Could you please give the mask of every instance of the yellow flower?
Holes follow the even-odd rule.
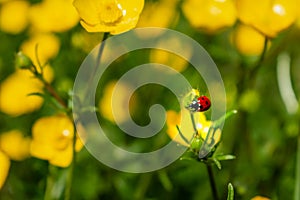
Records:
[[[7,155],[1,151],[1,148],[0,151],[0,170],[1,168],[0,173],[0,189],[1,189],[7,177],[9,170],[10,165],[10,161]]]
[[[246,55],[259,55],[262,53],[264,46],[265,37],[259,32],[250,26],[249,26],[242,24],[238,25],[233,36],[234,43],[239,52]]]
[[[31,143],[30,150],[31,155],[41,159],[48,160],[50,164],[61,167],[65,167],[69,166],[73,158],[73,147],[74,127],[72,121],[65,115],[56,115],[54,116],[44,117],[37,120],[34,124],[32,128],[32,133],[33,139]],[[83,145],[78,137],[77,138],[75,148],[76,151],[80,151]]]
[[[153,50],[151,50],[150,57],[150,62],[155,63],[163,64],[167,66],[171,67],[180,72],[184,70],[185,70],[188,65],[188,63],[186,60],[190,59],[192,55],[192,49],[187,45],[186,45],[176,38],[169,38],[159,43],[160,46],[168,46],[169,48],[178,49],[184,49],[185,53],[186,59],[183,58],[175,54],[162,50],[157,49]]]
[[[256,196],[252,198],[250,199],[252,200],[270,200],[270,198],[260,196]]]
[[[35,95],[28,95],[37,92],[42,93],[43,84],[37,79],[33,77],[32,73],[26,70],[19,69],[9,76],[1,83],[0,88],[0,110],[5,113],[11,115],[15,116],[20,115],[31,112],[40,108],[43,102],[43,98]],[[52,79],[53,75],[51,68],[46,67],[44,71],[45,78],[49,83]]]
[[[0,8],[0,14],[1,12],[0,18],[1,26],[0,24],[0,29],[3,31],[14,34],[17,34],[21,32],[27,27],[28,23],[28,10],[30,5],[28,1],[18,0],[16,1],[10,1],[3,4]]]
[[[21,45],[20,50],[26,55],[32,59],[33,63],[37,66],[36,51],[36,45],[38,48],[38,57],[42,65],[46,63],[49,59],[55,57],[57,54],[59,50],[60,46],[60,42],[57,37],[53,34],[48,33],[46,34],[41,34],[41,33],[32,36]]]
[[[188,21],[195,27],[203,30],[209,33],[213,33],[223,28],[232,26],[236,20],[236,10],[234,4],[232,0],[185,0],[182,6],[183,12]]]
[[[281,31],[287,28],[296,20],[297,6],[296,0],[267,0],[263,1],[253,0],[240,0],[236,2],[238,14],[238,18],[244,23],[252,26],[260,32],[270,38],[274,37]]]
[[[30,153],[29,155],[30,138],[27,137],[27,138],[23,136],[22,132],[21,132],[17,130],[14,130],[7,132],[0,135],[0,148],[10,159],[19,161],[23,160],[28,157],[29,157]]]
[[[119,88],[116,94],[118,94],[117,99],[119,103],[116,105],[114,105],[114,109],[118,111],[118,115],[116,119],[115,120],[112,110],[112,98],[113,92],[117,82],[113,81],[112,81],[105,86],[104,91],[104,96],[100,99],[99,104],[99,108],[102,115],[104,117],[114,123],[117,119],[119,123],[126,122],[124,121],[130,120],[129,116],[127,115],[127,111],[124,109],[130,108],[134,111],[134,105],[136,101],[136,96],[132,96],[131,98],[130,105],[127,105],[127,100],[123,97],[125,97],[127,92],[130,87],[129,85],[123,82],[124,83],[119,83]]]
[[[173,23],[177,23],[176,22],[178,18],[178,12],[176,12],[176,8],[178,1],[179,0],[160,0],[162,1],[151,2],[147,2],[138,22],[137,27],[159,27],[163,28],[168,27]]]
[[[43,32],[63,32],[68,30],[75,26],[79,21],[79,17],[75,9],[72,4],[72,0],[45,0],[40,3],[33,5],[29,11],[29,16],[31,23],[36,30]]]
[[[75,0],[73,4],[76,8],[82,20],[80,22],[83,27],[89,32],[109,32],[112,34],[119,34],[127,31],[135,27],[138,21],[140,13],[141,13],[144,5],[144,0],[100,0],[102,1],[94,0]]]
[[[179,113],[176,112],[171,110],[167,111],[167,117],[166,121],[167,127],[167,133],[171,139],[175,141],[180,144],[187,146],[186,142],[182,139],[177,130],[176,126],[178,126],[183,135],[184,135],[190,142],[193,136],[194,132],[192,122],[190,117],[190,113],[186,108]],[[205,115],[201,112],[195,112],[194,115],[195,123],[197,130],[199,134],[203,140],[206,138],[208,131],[212,123],[211,121],[207,121]],[[219,135],[214,139],[218,142],[220,139],[220,135]]]

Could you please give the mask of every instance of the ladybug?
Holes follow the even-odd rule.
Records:
[[[211,103],[208,97],[204,96],[200,96],[200,97],[194,99],[191,104],[188,105],[188,107],[191,111],[196,112],[201,112],[205,111],[209,109],[211,105]]]

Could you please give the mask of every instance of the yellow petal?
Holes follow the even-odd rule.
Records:
[[[0,110],[5,113],[14,116],[32,112],[33,111],[39,109],[43,102],[42,98],[38,96],[28,96],[29,94],[38,92],[42,92],[42,83],[31,75],[31,73],[25,70],[18,70],[9,76],[1,83],[0,88]]]
[[[32,130],[33,140],[31,144],[31,154],[36,157],[42,159],[48,160],[51,164],[62,167],[65,167],[69,165],[71,161],[73,156],[72,151],[74,131],[73,123],[68,116],[64,115],[53,115],[55,116],[44,117],[37,120],[34,124]]]
[[[26,28],[28,24],[28,17],[29,3],[26,1],[10,1],[1,5],[0,14],[1,12],[0,18],[1,24],[0,29],[6,32],[14,34],[18,34]]]
[[[14,130],[7,132],[0,135],[0,149],[8,155],[12,160],[16,160],[18,161],[23,160],[28,157],[29,157],[29,153],[30,141],[32,141],[28,138],[25,138],[21,132],[17,130]]]
[[[70,144],[67,148],[62,151],[57,151],[53,154],[52,158],[49,159],[49,163],[56,166],[63,167],[67,167],[71,164],[73,157],[72,144]]]
[[[135,27],[144,4],[144,0],[131,0],[127,1],[123,0],[106,0],[100,1],[90,0],[86,1],[80,0],[75,0],[74,5],[78,11],[79,14],[82,20],[80,22],[83,27],[89,32],[109,32],[112,34],[119,34],[129,30]]]
[[[5,155],[0,149],[0,170],[1,168],[0,173],[0,190],[4,184],[6,179],[8,175],[10,165],[10,161],[7,155]]]
[[[41,32],[61,32],[66,31],[75,26],[79,22],[79,17],[76,10],[72,4],[72,0],[63,0],[65,1],[57,0],[45,0],[40,3],[36,4],[32,6],[29,12],[30,20],[34,28]]]
[[[73,4],[77,10],[80,16],[83,20],[84,21],[91,25],[95,25],[95,24],[99,23],[98,13],[97,12],[96,5],[96,1],[94,0],[74,0]]]
[[[38,66],[37,60],[36,57],[36,49],[37,47],[37,51],[38,57],[42,65],[46,63],[50,59],[55,57],[58,53],[60,46],[60,42],[58,38],[53,34],[49,33],[40,33],[32,36],[21,45],[21,51],[32,59],[34,64]]]
[[[239,25],[236,29],[233,37],[234,43],[237,48],[242,54],[249,55],[259,55],[263,52],[265,38],[264,35],[263,35],[253,28],[249,26],[245,25]]]
[[[160,27],[165,28],[163,27],[168,27],[172,24],[176,23],[178,19],[178,13],[176,9],[176,6],[178,2],[177,0],[170,0],[172,1],[166,0],[161,0],[163,1],[153,2],[147,2],[138,22],[137,27]],[[161,17],[161,13],[163,13],[164,17]]]
[[[239,19],[244,23],[252,26],[259,31],[265,35],[269,37],[274,37],[280,32],[289,27],[296,19],[297,13],[296,0],[268,0],[264,1],[240,0],[236,2],[238,14]]]
[[[232,0],[225,0],[219,1],[221,0],[185,0],[182,6],[183,12],[186,17],[193,27],[199,28],[210,33],[217,31],[225,27],[231,26],[235,23],[236,19],[236,11]]]
[[[31,156],[41,159],[46,160],[48,160],[53,156],[54,152],[55,152],[53,147],[49,144],[40,142],[41,141],[32,140],[30,147],[30,152]]]

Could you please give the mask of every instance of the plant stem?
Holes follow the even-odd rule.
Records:
[[[251,82],[250,86],[253,86],[254,80],[255,82],[255,77],[263,62],[265,58],[268,47],[269,38],[265,37],[263,50],[260,56],[258,61],[257,62],[253,67],[253,68],[249,70],[248,75],[246,80]],[[244,87],[244,84],[243,85]]]
[[[191,112],[190,111],[190,115],[193,127],[194,130],[196,135],[198,135],[198,132],[196,124],[193,113]]]
[[[217,200],[219,199],[218,196],[216,185],[213,174],[212,166],[210,164],[206,164],[207,169],[209,177],[211,190],[212,190],[213,200]]]
[[[75,148],[77,136],[76,133],[76,127],[75,123],[73,123],[74,129],[74,135],[73,139],[72,150],[73,158],[70,166],[69,167],[67,176],[66,181],[65,192],[64,196],[65,198],[63,199],[67,200],[71,199],[71,192],[72,186],[73,174],[75,163],[76,150]]]
[[[77,136],[76,131],[76,125],[77,124],[73,123],[74,129],[74,133],[73,142],[72,146],[73,152],[72,151],[73,157],[72,162],[70,166],[69,167],[66,182],[64,198],[66,200],[70,200],[71,198],[71,193],[73,176],[74,166],[75,166],[76,148],[75,150]],[[94,69],[94,73],[92,74],[91,75],[88,81],[89,84],[87,84],[88,88],[92,81],[95,74],[99,66],[104,47],[104,45],[103,41],[106,40],[109,35],[109,33],[104,33],[102,40],[102,42],[99,48],[99,52],[98,53],[96,62],[96,66]]]
[[[295,181],[295,187],[294,200],[299,200],[300,198],[300,133],[298,133],[298,140],[296,157],[296,161],[295,176],[296,176]]]
[[[46,183],[46,188],[44,196],[44,200],[50,200],[52,199],[51,195],[52,196],[51,194],[54,183],[54,182],[51,171],[50,167],[51,168],[50,164],[48,164],[48,173]]]
[[[102,36],[101,44],[100,44],[97,56],[95,66],[93,70],[93,73],[91,73],[89,79],[87,81],[85,92],[84,98],[85,96],[86,98],[89,91],[90,85],[92,84],[93,80],[94,77],[99,67],[99,66],[103,52],[105,44],[104,41],[108,38],[110,34],[108,32],[104,32],[106,33],[103,33],[103,38]]]

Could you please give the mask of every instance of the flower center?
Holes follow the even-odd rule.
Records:
[[[101,22],[105,24],[111,24],[117,22],[123,15],[122,10],[120,4],[118,4],[114,1],[110,0],[104,0],[104,1],[100,3],[98,10],[98,15]]]

